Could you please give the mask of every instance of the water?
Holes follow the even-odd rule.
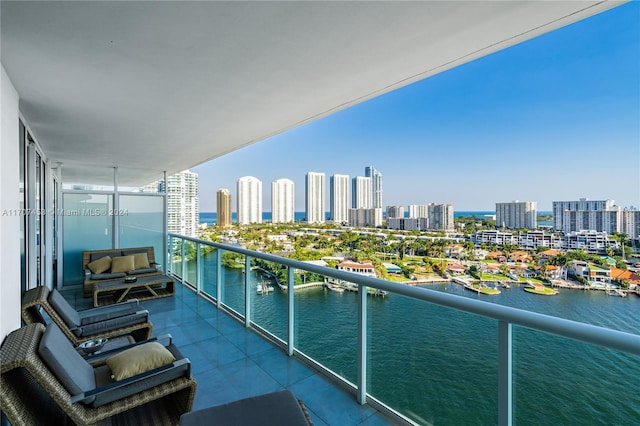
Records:
[[[422,424],[451,425],[497,425],[497,325],[495,321],[435,306],[397,295],[391,295],[386,298],[368,298],[368,391],[375,397]],[[632,356],[514,326],[514,373],[515,423],[528,425],[595,424],[637,424],[640,420],[640,359]],[[353,383],[357,377],[357,302],[355,293],[336,293],[318,287],[294,292],[297,330],[296,347]],[[451,283],[426,285],[425,289],[445,292],[634,333],[640,323],[640,298],[634,295],[623,298],[607,296],[604,292],[590,292],[563,290],[556,296],[539,296],[527,293],[519,285],[505,290],[498,296],[477,295]],[[267,295],[256,295],[255,286],[263,277],[252,272],[252,320],[285,341],[287,330],[287,294],[278,289]],[[223,278],[224,302],[244,314],[244,274],[237,270],[225,270]],[[215,295],[215,253],[205,257],[203,272],[205,291]]]

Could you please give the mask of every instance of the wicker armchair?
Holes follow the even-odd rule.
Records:
[[[148,313],[136,300],[128,302],[80,311],[75,311],[56,290],[51,291],[45,286],[40,286],[26,292],[23,296],[21,315],[25,324],[40,323],[46,326],[46,322],[39,309],[42,308],[55,324],[57,324],[70,341],[76,346],[85,341],[99,338],[119,336],[129,334],[137,341],[146,340],[152,335],[152,324],[148,319]]]
[[[152,371],[108,385],[101,385],[97,388],[83,393],[84,402],[72,402],[78,400],[78,395],[72,396],[65,380],[58,378],[61,373],[44,361],[41,354],[43,342],[50,333],[42,324],[32,324],[14,331],[7,336],[0,349],[1,368],[0,373],[0,408],[12,425],[36,425],[40,424],[115,425],[134,424],[177,425],[181,415],[191,410],[197,385],[188,368],[177,377],[172,375],[168,381],[154,380],[152,375],[162,374]],[[100,406],[92,406],[91,401],[86,400],[87,395],[102,395],[111,393]],[[75,350],[58,330],[56,343],[69,346],[61,349]],[[111,401],[114,390],[121,393],[121,398]],[[88,361],[75,361],[75,365]]]

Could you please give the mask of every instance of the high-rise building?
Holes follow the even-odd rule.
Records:
[[[357,209],[367,209],[372,207],[371,196],[371,178],[367,177],[357,176],[352,179],[352,208]]]
[[[217,205],[216,214],[216,220],[217,226],[224,227],[230,226],[232,223],[232,199],[230,191],[226,188],[222,188],[217,191],[216,196]]]
[[[262,182],[257,178],[250,176],[241,177],[237,182],[237,211],[238,223],[242,225],[253,223],[262,223]]]
[[[348,223],[349,196],[349,176],[347,175],[335,174],[330,177],[330,216],[332,221],[338,223]]]
[[[506,228],[516,228],[537,229],[537,202],[520,202],[516,200],[512,202],[500,203],[496,203],[496,226]]]
[[[565,210],[563,213],[563,225],[562,230],[565,234],[582,231],[589,231],[604,232],[608,234],[612,234],[619,231],[622,227],[622,222],[621,211],[616,210]]]
[[[620,232],[625,233],[628,239],[635,240],[640,238],[640,210],[634,210],[626,209],[620,212],[621,218],[621,227]]]
[[[569,223],[565,224],[565,211],[607,211],[618,210],[613,200],[590,200],[586,198],[582,198],[577,201],[554,201],[552,204],[554,229],[567,232],[577,231],[581,229],[573,229],[576,227]],[[589,228],[581,228],[585,230]]]
[[[348,209],[348,222],[349,226],[356,227],[380,227],[382,224],[382,208],[360,208],[356,209]]]
[[[306,219],[307,223],[325,223],[325,173],[308,172],[305,178],[306,183],[305,188],[305,205]]]
[[[372,166],[366,166],[365,169],[365,177],[371,178],[371,203],[370,207],[377,208],[383,208],[383,195],[382,178],[382,174]]]
[[[294,222],[294,182],[289,179],[282,178],[272,182],[272,192],[271,196],[272,214],[272,223],[289,223]]]
[[[428,205],[409,205],[409,218],[428,218]]]
[[[182,172],[171,175],[167,177],[166,190],[167,200],[167,224],[168,232],[180,234],[193,237],[197,237],[199,221],[198,175],[198,174],[187,170]],[[161,191],[165,189],[162,181],[159,185]]]
[[[428,224],[429,229],[450,231],[454,230],[454,209],[452,204],[436,204],[432,203],[428,205]]]
[[[387,219],[392,218],[403,218],[404,216],[404,206],[387,206],[386,211],[386,215]]]

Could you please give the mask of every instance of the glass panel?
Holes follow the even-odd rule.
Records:
[[[174,236],[169,239],[169,250],[172,254],[170,259],[172,263],[170,269],[173,274],[179,277],[182,277],[182,257],[181,253],[182,249],[183,239]]]
[[[357,376],[357,314],[358,310],[357,295],[350,286],[345,286],[346,290],[340,291],[336,287],[334,291],[323,285],[325,281],[325,276],[297,269],[294,275],[295,291],[295,347],[299,350],[350,382],[356,384]]]
[[[640,357],[618,352],[581,342],[514,326],[513,330],[514,344],[513,354],[514,394],[514,424],[637,424],[640,417]]]
[[[120,247],[126,248],[131,247],[154,246],[155,262],[163,265],[164,249],[164,200],[162,196],[126,195],[119,195],[119,211],[113,213],[119,215],[119,235]]]
[[[198,267],[196,256],[196,243],[192,241],[187,240],[183,240],[185,259],[184,265],[185,271],[183,271],[183,282],[190,285],[195,288],[197,284],[196,280],[197,278],[197,272],[196,268]]]
[[[201,264],[201,290],[212,298],[216,300],[217,288],[217,258],[220,251],[212,247],[201,243],[200,266]]]
[[[222,303],[244,316],[245,314],[245,286],[244,281],[245,275],[244,271],[245,267],[245,256],[237,253],[229,252],[223,252],[222,257]],[[255,277],[250,276],[249,279],[257,280]]]
[[[83,280],[82,271],[82,252],[86,250],[108,249],[112,247],[112,217],[108,214],[113,208],[113,199],[111,195],[103,194],[83,194],[68,193],[63,195],[63,208],[61,212],[63,217],[63,250],[64,272],[63,281],[65,285],[81,284]]]
[[[420,424],[497,424],[498,371],[497,350],[497,322],[492,320],[441,307],[395,294],[390,294],[384,297],[368,297],[368,312],[368,393]]]
[[[287,340],[288,327],[287,323],[288,315],[287,272],[287,268],[279,264],[258,259],[253,259],[252,284],[252,296],[251,300],[252,304],[252,322],[258,325],[284,342]]]

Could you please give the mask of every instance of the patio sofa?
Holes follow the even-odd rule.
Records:
[[[31,324],[8,334],[0,349],[0,389],[0,408],[11,424],[100,425],[134,424],[177,425],[181,415],[191,411],[197,385],[191,374],[190,363],[170,341],[167,346],[153,340],[83,358],[54,323],[45,328],[42,324]]]
[[[153,245],[146,247],[123,248],[100,250],[89,250],[83,252],[83,261],[82,266],[84,279],[83,284],[83,297],[93,297],[93,287],[95,283],[121,280],[128,276],[143,277],[157,275],[162,275],[161,265],[156,263]]]

